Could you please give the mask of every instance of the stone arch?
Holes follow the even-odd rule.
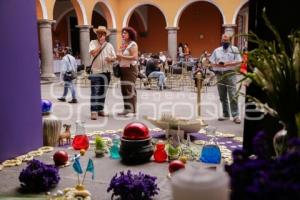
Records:
[[[74,10],[73,6],[72,8],[70,8],[61,13],[57,19],[56,18],[56,22],[53,26],[54,31],[55,30],[57,26],[64,17],[65,15]]]
[[[212,0],[192,0],[190,1],[189,1],[183,4],[178,10],[175,16],[173,25],[174,27],[178,27],[180,19],[181,16],[185,9],[190,5],[196,2],[200,2],[202,1],[207,2],[212,4],[218,9],[222,16],[223,21],[223,25],[224,24],[228,23],[226,21],[226,19],[223,11],[218,4],[217,4]]]
[[[140,18],[142,27],[144,32],[146,32],[148,28],[147,27],[147,21],[146,23],[145,19],[142,14],[139,10],[135,10],[136,13],[139,18]]]
[[[78,22],[78,25],[88,25],[87,17],[85,8],[83,3],[82,0],[71,0],[71,2],[75,10]]]
[[[111,28],[116,29],[117,27],[116,23],[116,19],[115,14],[110,4],[106,1],[101,0],[97,0],[96,2],[95,0],[95,5],[93,7],[93,11],[96,5],[99,5],[101,9],[101,10],[105,16],[103,17],[106,19],[108,28]],[[92,24],[92,20],[91,18],[90,24]]]
[[[72,5],[75,10],[76,16],[77,16],[78,24],[79,25],[86,25],[88,24],[87,19],[85,8],[83,2],[82,4],[82,0],[71,0]],[[55,5],[57,2],[57,0],[56,1],[54,4],[53,9],[52,11],[54,17]]]
[[[36,4],[37,18],[40,19],[48,19],[47,6],[46,8],[45,0],[36,0]]]
[[[130,18],[133,13],[134,10],[140,6],[146,5],[150,5],[156,7],[158,9],[159,9],[163,16],[165,20],[165,22],[168,28],[168,23],[167,18],[163,10],[160,6],[160,5],[157,4],[153,2],[143,1],[142,3],[138,3],[133,6],[127,10],[127,12],[125,14],[124,19],[123,17],[122,27],[126,27],[128,25],[129,21]]]
[[[239,12],[243,7],[244,6],[250,1],[248,0],[243,0],[236,9],[234,13],[233,18],[231,23],[234,24],[236,23],[236,20]]]

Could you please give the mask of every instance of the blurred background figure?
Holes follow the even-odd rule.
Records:
[[[247,73],[247,69],[248,57],[248,52],[246,46],[243,50],[242,55],[242,63],[240,68],[240,72],[243,73]]]
[[[62,97],[58,98],[59,101],[65,102],[68,93],[68,89],[70,89],[72,96],[72,100],[68,102],[71,103],[78,103],[76,96],[76,92],[73,80],[66,80],[64,77],[65,73],[70,72],[76,72],[77,65],[76,60],[71,54],[71,49],[66,47],[67,48],[64,48],[62,52],[64,56],[63,55],[62,62],[60,77],[60,80],[64,82],[64,91]]]

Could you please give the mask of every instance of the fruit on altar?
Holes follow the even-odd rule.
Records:
[[[68,161],[68,153],[62,150],[60,150],[54,153],[56,154],[53,155],[53,159],[56,166],[60,166],[65,165]]]
[[[86,150],[84,149],[80,149],[80,155],[83,156],[85,155]]]
[[[179,158],[180,162],[181,160],[185,165],[188,159],[186,156],[180,156]]]
[[[175,160],[171,162],[170,161],[169,168],[169,172],[172,173],[181,169],[184,169],[185,168],[185,164],[181,161],[179,160]]]

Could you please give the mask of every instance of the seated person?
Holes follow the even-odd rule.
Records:
[[[193,70],[193,75],[195,76],[196,73],[200,72],[202,75],[203,80],[204,80],[203,84],[206,85],[210,85],[213,80],[215,75],[213,71],[210,70],[210,66],[211,66],[209,59],[209,58],[211,54],[207,51],[206,51],[200,56],[199,61],[197,66],[198,67]],[[192,77],[194,78],[196,77]]]
[[[164,72],[160,71],[160,66],[159,57],[157,55],[153,55],[152,58],[153,59],[148,60],[146,66],[146,76],[149,78],[158,78],[158,85],[160,90],[164,89],[166,85],[165,82],[165,76]]]

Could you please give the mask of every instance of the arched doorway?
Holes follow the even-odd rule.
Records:
[[[203,51],[207,50],[211,52],[220,44],[220,40],[222,32],[223,17],[219,9],[213,4],[208,2],[202,1],[198,1],[190,4],[185,7],[180,14],[180,16],[178,19],[178,24],[177,24],[179,28],[178,33],[178,43],[187,43],[191,51],[192,57],[199,57]]]
[[[56,59],[61,54],[55,52],[60,51],[61,48],[66,47],[70,47],[72,50],[72,54],[77,57],[81,56],[80,55],[79,33],[79,29],[76,27],[78,24],[78,20],[76,11],[73,6],[73,4],[69,1],[60,0],[56,0],[54,7],[53,14],[53,19],[56,20],[56,24],[54,26],[52,30],[53,44],[53,46],[55,54],[54,55]]]
[[[248,29],[249,11],[249,3],[245,3],[238,11],[234,19],[235,21],[233,22],[237,25],[235,31],[237,36],[235,39],[235,44],[240,48],[238,49],[242,50],[248,46],[245,36],[242,36],[242,34],[246,34],[248,33]]]
[[[101,3],[97,3],[94,8],[93,10],[92,17],[92,21],[91,25],[95,28],[97,28],[99,26],[103,26],[107,27],[108,23],[107,22],[106,17],[103,10],[102,6],[101,5],[100,7]],[[91,28],[90,33],[91,40],[95,40],[97,37],[95,33],[93,32],[93,28],[92,30]]]
[[[168,45],[168,37],[166,29],[167,24],[166,23],[166,19],[164,15],[160,9],[152,5],[141,5],[132,10],[132,11],[127,24],[132,27],[136,30],[138,34],[138,38],[139,50],[141,52],[147,52],[156,53],[160,51],[167,51]]]

